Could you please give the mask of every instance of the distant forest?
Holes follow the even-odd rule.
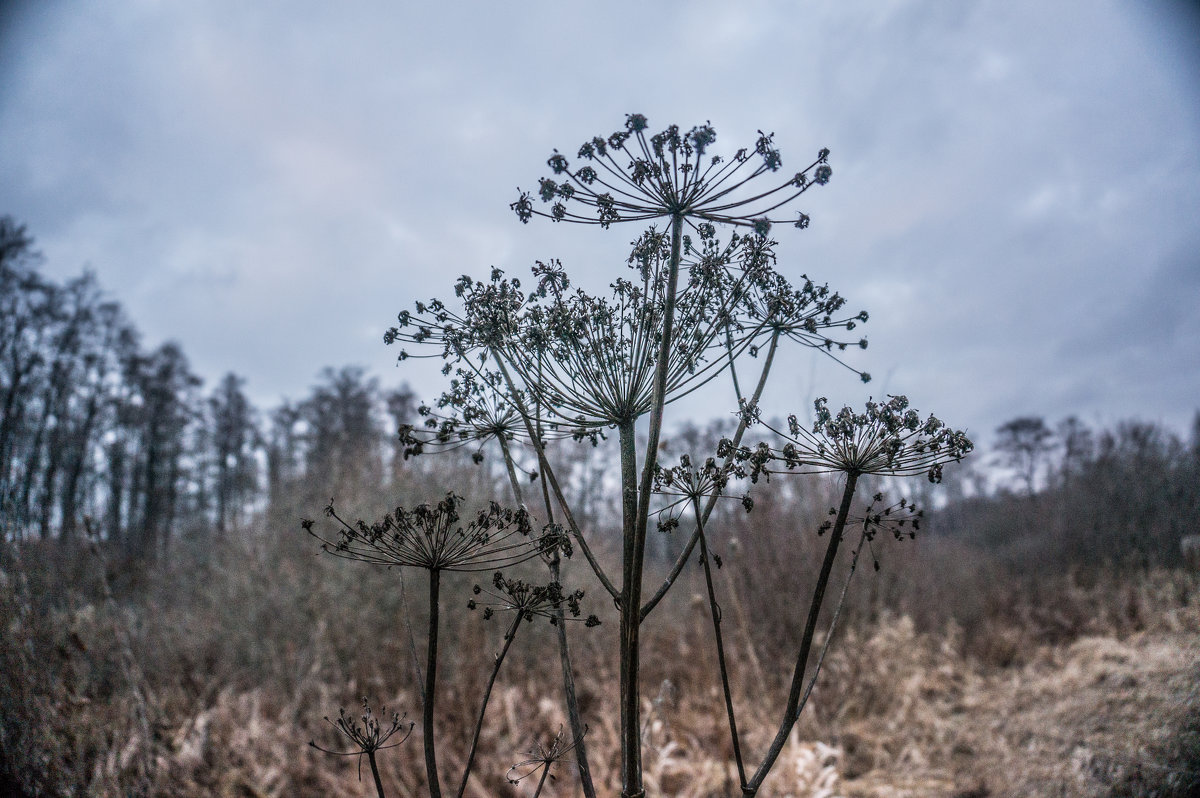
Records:
[[[80,537],[85,522],[127,556],[153,559],[166,553],[174,539],[193,534],[224,533],[293,489],[298,480],[323,474],[322,491],[347,495],[349,485],[381,484],[384,479],[383,445],[389,437],[380,408],[403,420],[415,411],[411,395],[402,390],[384,393],[360,368],[326,369],[306,400],[281,405],[265,416],[246,398],[244,377],[229,373],[209,390],[192,370],[181,346],[171,341],[147,352],[135,325],[89,271],[61,285],[39,273],[40,257],[26,229],[7,216],[0,219],[0,505],[0,521],[6,539],[56,538],[68,543]]]
[[[40,539],[75,543],[88,531],[125,559],[151,562],[165,556],[179,541],[202,544],[265,516],[290,524],[319,511],[331,497],[395,504],[397,489],[426,501],[469,481],[503,483],[501,474],[463,459],[438,464],[407,461],[395,430],[421,421],[417,399],[407,387],[385,389],[358,367],[324,368],[307,397],[262,412],[247,400],[244,377],[230,373],[209,389],[191,369],[182,347],[171,341],[147,352],[134,324],[89,271],[61,284],[40,274],[41,257],[24,225],[2,216],[0,226],[0,528],[6,541]],[[954,537],[1018,569],[1055,572],[1101,565],[1142,569],[1181,564],[1180,539],[1195,532],[1200,503],[1200,413],[1186,441],[1160,425],[1132,420],[1098,431],[1071,417],[1052,427],[1036,417],[1014,419],[997,430],[990,451],[948,477],[950,491],[928,526],[932,537]],[[602,519],[608,511],[599,450],[582,447],[570,469],[579,505]],[[704,428],[675,429],[673,437],[693,445],[722,435],[719,422]]]

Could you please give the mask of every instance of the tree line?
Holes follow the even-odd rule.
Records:
[[[1194,520],[1200,510],[1200,415],[1196,414],[1187,440],[1160,424],[1137,420],[1120,421],[1107,429],[1095,429],[1072,415],[1052,426],[1038,415],[1012,419],[996,429],[991,465],[1010,478],[990,489],[955,502],[935,519],[933,531],[961,538],[978,547],[991,551],[1032,576],[1107,568],[1178,567],[1184,563],[1179,541],[1195,533]]]
[[[173,341],[147,350],[137,328],[90,271],[60,283],[41,273],[42,258],[26,228],[9,217],[0,217],[0,528],[5,540],[56,539],[68,544],[79,539],[86,524],[126,556],[150,559],[164,556],[174,540],[186,535],[221,535],[244,523],[250,514],[293,493],[308,480],[328,498],[331,492],[346,495],[353,487],[383,482],[389,454],[398,468],[401,451],[385,452],[390,413],[393,425],[414,411],[413,400],[405,388],[385,392],[360,368],[325,369],[307,398],[279,406],[265,417],[247,398],[245,378],[229,373],[209,390],[194,372],[181,346]]]
[[[417,399],[407,387],[385,389],[359,367],[325,368],[307,396],[263,412],[247,398],[245,378],[229,373],[207,389],[175,341],[147,350],[135,325],[89,271],[60,283],[41,274],[42,259],[24,225],[0,216],[0,531],[6,540],[45,539],[78,542],[86,523],[125,557],[153,560],[182,537],[224,536],[268,508],[288,523],[329,498],[384,497],[432,467],[425,458],[408,462],[394,432],[421,419]],[[1109,429],[1093,429],[1073,416],[1052,427],[1038,416],[1017,417],[995,430],[990,465],[1011,480],[971,491],[960,483],[989,481],[976,467],[950,479],[951,504],[932,523],[933,532],[965,537],[976,545],[1057,570],[1074,563],[1180,564],[1179,544],[1200,506],[1200,414],[1187,441],[1159,424],[1126,420]],[[556,453],[571,478],[568,489],[584,515],[616,517],[618,511],[601,475],[612,467],[601,450],[586,445]],[[663,446],[699,447],[699,438],[718,439],[727,425],[716,422],[703,429],[687,424],[671,432]],[[500,480],[487,466],[452,479]],[[652,540],[651,552],[669,558],[672,540]]]

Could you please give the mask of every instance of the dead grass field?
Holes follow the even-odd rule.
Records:
[[[311,738],[333,748],[341,743],[322,717],[356,705],[361,695],[419,718],[394,573],[330,568],[309,554],[295,558],[246,554],[223,567],[166,569],[137,586],[139,601],[108,599],[83,575],[6,572],[2,593],[4,626],[0,687],[5,763],[21,782],[0,787],[20,795],[288,796],[373,796],[370,778],[360,782],[356,757],[332,757],[307,747]],[[1196,574],[1160,570],[1135,579],[1064,590],[1054,611],[1015,607],[975,630],[951,623],[922,632],[910,617],[887,611],[857,618],[839,631],[810,705],[761,795],[777,797],[1187,796],[1200,794],[1200,583]],[[691,798],[738,795],[721,701],[709,655],[707,619],[686,585],[648,631],[644,671],[646,780],[650,794]],[[564,722],[548,628],[535,627],[500,677],[468,796],[529,796],[533,783],[509,784],[504,775],[538,737],[547,738]],[[450,616],[439,727],[444,772],[458,770],[484,672],[503,629],[465,611]],[[593,767],[603,794],[617,795],[618,752],[610,624],[572,635]],[[784,690],[768,666],[777,653],[762,640],[731,632],[737,705],[750,759],[765,747]],[[390,796],[423,796],[419,730],[407,743],[380,756]],[[544,795],[578,796],[575,774],[565,765]]]
[[[1200,634],[1183,631],[1138,633],[1122,641],[1112,637],[1086,637],[1066,646],[1041,650],[1030,665],[989,674],[956,667],[926,676],[914,675],[906,688],[908,704],[882,723],[910,743],[889,751],[878,720],[866,717],[848,725],[842,736],[841,783],[837,794],[876,798],[911,796],[1047,796],[1196,795],[1200,783]]]

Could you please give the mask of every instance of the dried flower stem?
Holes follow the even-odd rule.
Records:
[[[516,474],[514,461],[509,448],[508,442],[505,436],[501,435],[497,437],[501,448],[504,461],[510,482],[514,492],[514,498],[518,507],[524,506],[524,500],[519,481]]]
[[[566,616],[561,604],[553,608],[564,692],[564,699],[572,732],[578,743],[575,747],[575,754],[585,798],[597,798],[591,774],[583,738],[584,728],[580,714],[566,631]],[[523,494],[510,449],[505,438],[500,435],[499,440],[515,500],[520,505],[524,504]],[[549,490],[546,466],[538,469],[547,521],[554,522],[554,515]],[[546,558],[553,582],[560,582],[560,557],[557,549]],[[534,446],[541,450],[543,442],[540,421],[532,440]],[[512,637],[507,637],[503,654],[507,650]],[[510,632],[515,633],[517,620]],[[476,740],[480,733],[477,727]],[[497,661],[496,672],[500,667]],[[489,682],[488,692],[492,688]]]
[[[427,645],[426,679],[422,721],[424,750],[427,778],[431,798],[441,798],[441,791],[437,768],[434,723],[439,616],[440,569],[429,569],[429,619]]]
[[[584,738],[586,727],[582,724],[566,632],[565,613],[560,605],[555,609],[556,627],[566,707],[573,737],[576,741],[575,752],[582,787],[586,798],[597,798],[591,774]],[[551,573],[553,581],[559,581],[559,563],[557,555],[550,564]]]
[[[704,530],[704,520],[698,498],[693,496],[691,502],[696,520],[699,537],[700,557],[704,570],[721,679],[731,739],[740,785],[746,785],[746,777],[729,680],[721,629],[722,613],[716,597]]]
[[[840,507],[832,530],[813,595],[797,658],[788,698],[777,734],[753,777],[742,786],[743,795],[748,798],[755,795],[781,752],[792,727],[797,721],[806,667],[830,574],[833,567],[849,513],[859,475],[850,471],[846,476],[846,482]]]
[[[620,616],[620,732],[622,759],[622,781],[626,798],[640,793],[642,780],[641,763],[640,693],[638,685],[640,619],[636,610],[640,601],[641,561],[640,553],[644,553],[644,534],[639,536],[635,438],[634,424],[631,420],[619,426],[619,438],[621,469],[623,534],[622,589],[619,608]]]
[[[558,647],[565,703],[572,735],[576,741],[575,756],[581,783],[585,798],[597,798],[588,760],[587,750],[584,738],[586,729],[581,717],[566,631],[565,612],[561,604],[554,608],[556,636]],[[553,523],[554,513],[545,469],[539,469],[543,500],[548,520]],[[560,582],[561,560],[557,549],[547,563],[553,582]],[[534,444],[541,450],[543,443],[540,423],[538,423],[538,436]],[[539,792],[547,776],[543,776],[538,788]]]
[[[470,773],[472,769],[479,739],[487,707],[493,687],[503,662],[514,639],[517,630],[524,617],[523,613],[519,611],[514,614],[513,620],[505,634],[504,641],[501,651],[496,657],[492,671],[484,691],[483,697],[457,796],[461,798],[465,792]]]
[[[378,798],[386,798],[385,793],[376,759],[376,755],[374,751],[369,751],[367,754],[368,760],[377,792]]]
[[[850,583],[857,570],[858,559],[863,546],[869,539],[867,532],[864,530],[853,552],[850,569],[843,586],[821,649],[816,662],[810,679],[796,711],[797,719],[803,711],[814,689],[826,655],[830,647],[845,601]]]
[[[550,767],[548,766],[544,768],[544,769],[539,779],[539,781],[534,793],[533,798],[538,798],[540,795],[543,788],[550,775]]]
[[[652,597],[643,604],[640,614],[643,621],[668,592],[689,560],[700,536],[700,531],[698,526],[672,567],[664,581]],[[772,336],[756,388],[749,402],[743,403],[747,407],[756,407],[765,388],[778,346],[779,333],[775,332]],[[743,413],[734,436],[732,449],[736,451],[744,435],[748,425],[748,419]],[[709,497],[704,509],[703,518],[707,521],[716,505],[719,496],[715,495]],[[732,452],[725,462],[726,467],[732,462],[734,456]],[[738,398],[741,403],[740,393]]]
[[[620,612],[621,618],[620,650],[622,771],[623,796],[633,798],[644,794],[642,779],[639,671],[642,579],[650,500],[662,426],[672,339],[684,217],[678,210],[671,217],[671,248],[667,272],[661,336],[654,380],[647,440],[640,484],[636,476],[636,454],[632,419],[619,426],[623,493],[623,579]]]

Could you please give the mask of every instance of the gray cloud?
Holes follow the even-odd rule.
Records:
[[[834,181],[804,199],[814,227],[781,233],[781,264],[794,277],[805,271],[871,311],[870,349],[854,358],[878,380],[862,387],[832,364],[797,357],[781,396],[811,396],[810,373],[835,403],[894,390],[985,436],[1014,414],[1040,413],[1106,422],[1133,415],[1183,426],[1200,405],[1200,339],[1194,306],[1200,272],[1200,68],[1189,10],[1168,3],[968,3],[896,2],[603,4],[370,4],[336,9],[324,4],[26,4],[2,18],[0,72],[0,210],[29,224],[54,271],[64,276],[89,263],[153,341],[176,337],[210,381],[229,368],[248,375],[260,402],[302,393],[322,365],[365,363],[390,380],[404,375],[379,339],[396,312],[416,299],[444,293],[458,273],[484,274],[491,264],[522,272],[534,258],[560,257],[596,288],[619,271],[631,233],[518,224],[506,208],[518,186],[533,186],[552,147],[572,154],[579,142],[618,126],[627,111],[643,111],[656,124],[714,122],[721,147],[742,147],[761,128],[775,131],[788,165],[798,165],[823,145],[833,149]]]

